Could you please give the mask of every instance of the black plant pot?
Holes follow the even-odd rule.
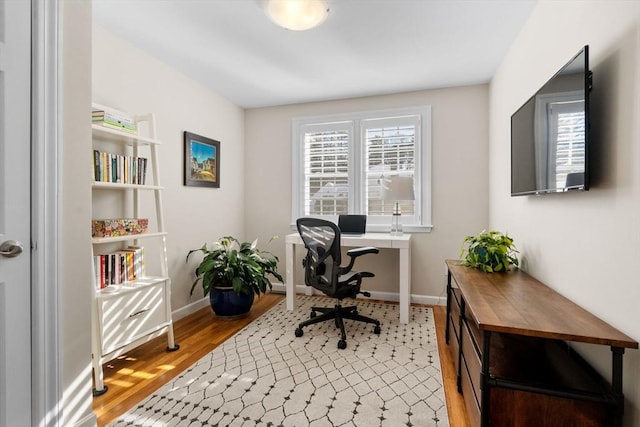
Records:
[[[226,288],[212,288],[210,292],[210,304],[215,314],[222,317],[234,317],[244,315],[248,313],[252,306],[254,298],[254,293],[247,294],[243,293],[238,294],[230,287]]]

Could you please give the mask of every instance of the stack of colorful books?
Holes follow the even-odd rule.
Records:
[[[95,124],[125,132],[136,134],[137,130],[136,125],[132,118],[118,111],[94,106],[92,113],[92,123]]]
[[[94,150],[94,181],[99,182],[105,182],[146,185],[147,158],[123,155]]]
[[[96,289],[101,290],[113,285],[127,285],[132,286],[136,280],[142,279],[145,275],[144,248],[140,246],[130,246],[125,249],[116,252],[98,255],[94,255],[94,268],[96,283]]]

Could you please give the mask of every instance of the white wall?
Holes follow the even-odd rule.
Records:
[[[93,101],[108,106],[131,113],[155,113],[157,137],[161,142],[159,160],[165,217],[165,226],[168,232],[168,264],[173,286],[172,295],[172,307],[174,311],[202,298],[202,292],[199,288],[192,298],[189,293],[197,258],[193,258],[188,265],[184,262],[188,251],[227,235],[244,237],[244,196],[245,176],[244,153],[244,110],[95,24],[93,25]],[[183,186],[183,134],[185,130],[220,141],[220,189]]]
[[[284,236],[291,232],[291,118],[345,112],[373,110],[422,105],[432,105],[432,138],[433,178],[432,220],[434,227],[431,233],[413,233],[412,258],[412,294],[428,298],[417,298],[422,302],[434,302],[445,295],[444,259],[458,257],[464,235],[477,233],[488,225],[488,89],[487,85],[473,86],[316,103],[246,110],[246,153],[245,157],[246,179],[245,221],[246,233],[249,238],[257,237],[265,244],[272,235],[280,235],[280,239],[267,247],[284,261]],[[378,277],[367,281],[366,289],[397,293],[397,253],[389,250],[375,257],[364,257],[358,260],[356,268],[375,272]],[[303,278],[298,273],[297,284],[303,285]]]
[[[636,340],[640,339],[640,289],[637,273],[640,233],[640,93],[640,1],[600,1],[578,2],[541,0],[502,64],[490,85],[490,223],[493,228],[508,231],[515,239],[523,260],[523,268],[537,278],[624,332]],[[589,192],[510,198],[509,194],[510,158],[510,115],[585,44],[590,45],[590,62],[593,73],[592,110],[592,188]],[[625,426],[640,426],[640,356],[638,350],[628,350],[625,355],[624,391],[627,402]],[[610,379],[610,350],[591,347],[580,348],[594,364]]]

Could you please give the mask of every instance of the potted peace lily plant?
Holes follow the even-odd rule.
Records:
[[[507,271],[512,265],[517,267],[519,263],[516,255],[517,251],[513,239],[506,234],[498,231],[490,230],[492,231],[483,231],[477,235],[473,236],[466,236],[464,240],[461,255],[463,265],[480,269],[485,272],[494,272]]]
[[[205,295],[209,295],[211,305],[215,313],[220,316],[235,316],[248,313],[253,303],[255,294],[259,296],[271,289],[272,285],[269,279],[269,274],[283,282],[283,277],[277,272],[278,258],[269,252],[257,249],[257,239],[251,243],[247,242],[240,243],[236,238],[227,236],[221,238],[212,244],[210,249],[205,242],[201,248],[190,250],[186,256],[187,262],[192,254],[198,252],[203,253],[203,259],[198,265],[195,271],[196,278],[192,285],[190,293],[192,296],[196,286],[200,281]]]

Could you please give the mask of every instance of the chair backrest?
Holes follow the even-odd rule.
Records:
[[[364,234],[366,229],[366,225],[367,215],[360,215],[350,214],[348,215],[339,215],[338,222],[338,226],[342,234]]]
[[[567,174],[566,179],[565,187],[575,187],[584,185],[584,173],[580,172],[578,173],[571,173]]]
[[[304,261],[305,269],[305,285],[314,287],[331,296],[335,294],[338,282],[338,276],[341,260],[340,235],[340,230],[335,223],[323,219],[311,218],[299,218],[296,222],[299,233],[307,250],[307,254]]]

